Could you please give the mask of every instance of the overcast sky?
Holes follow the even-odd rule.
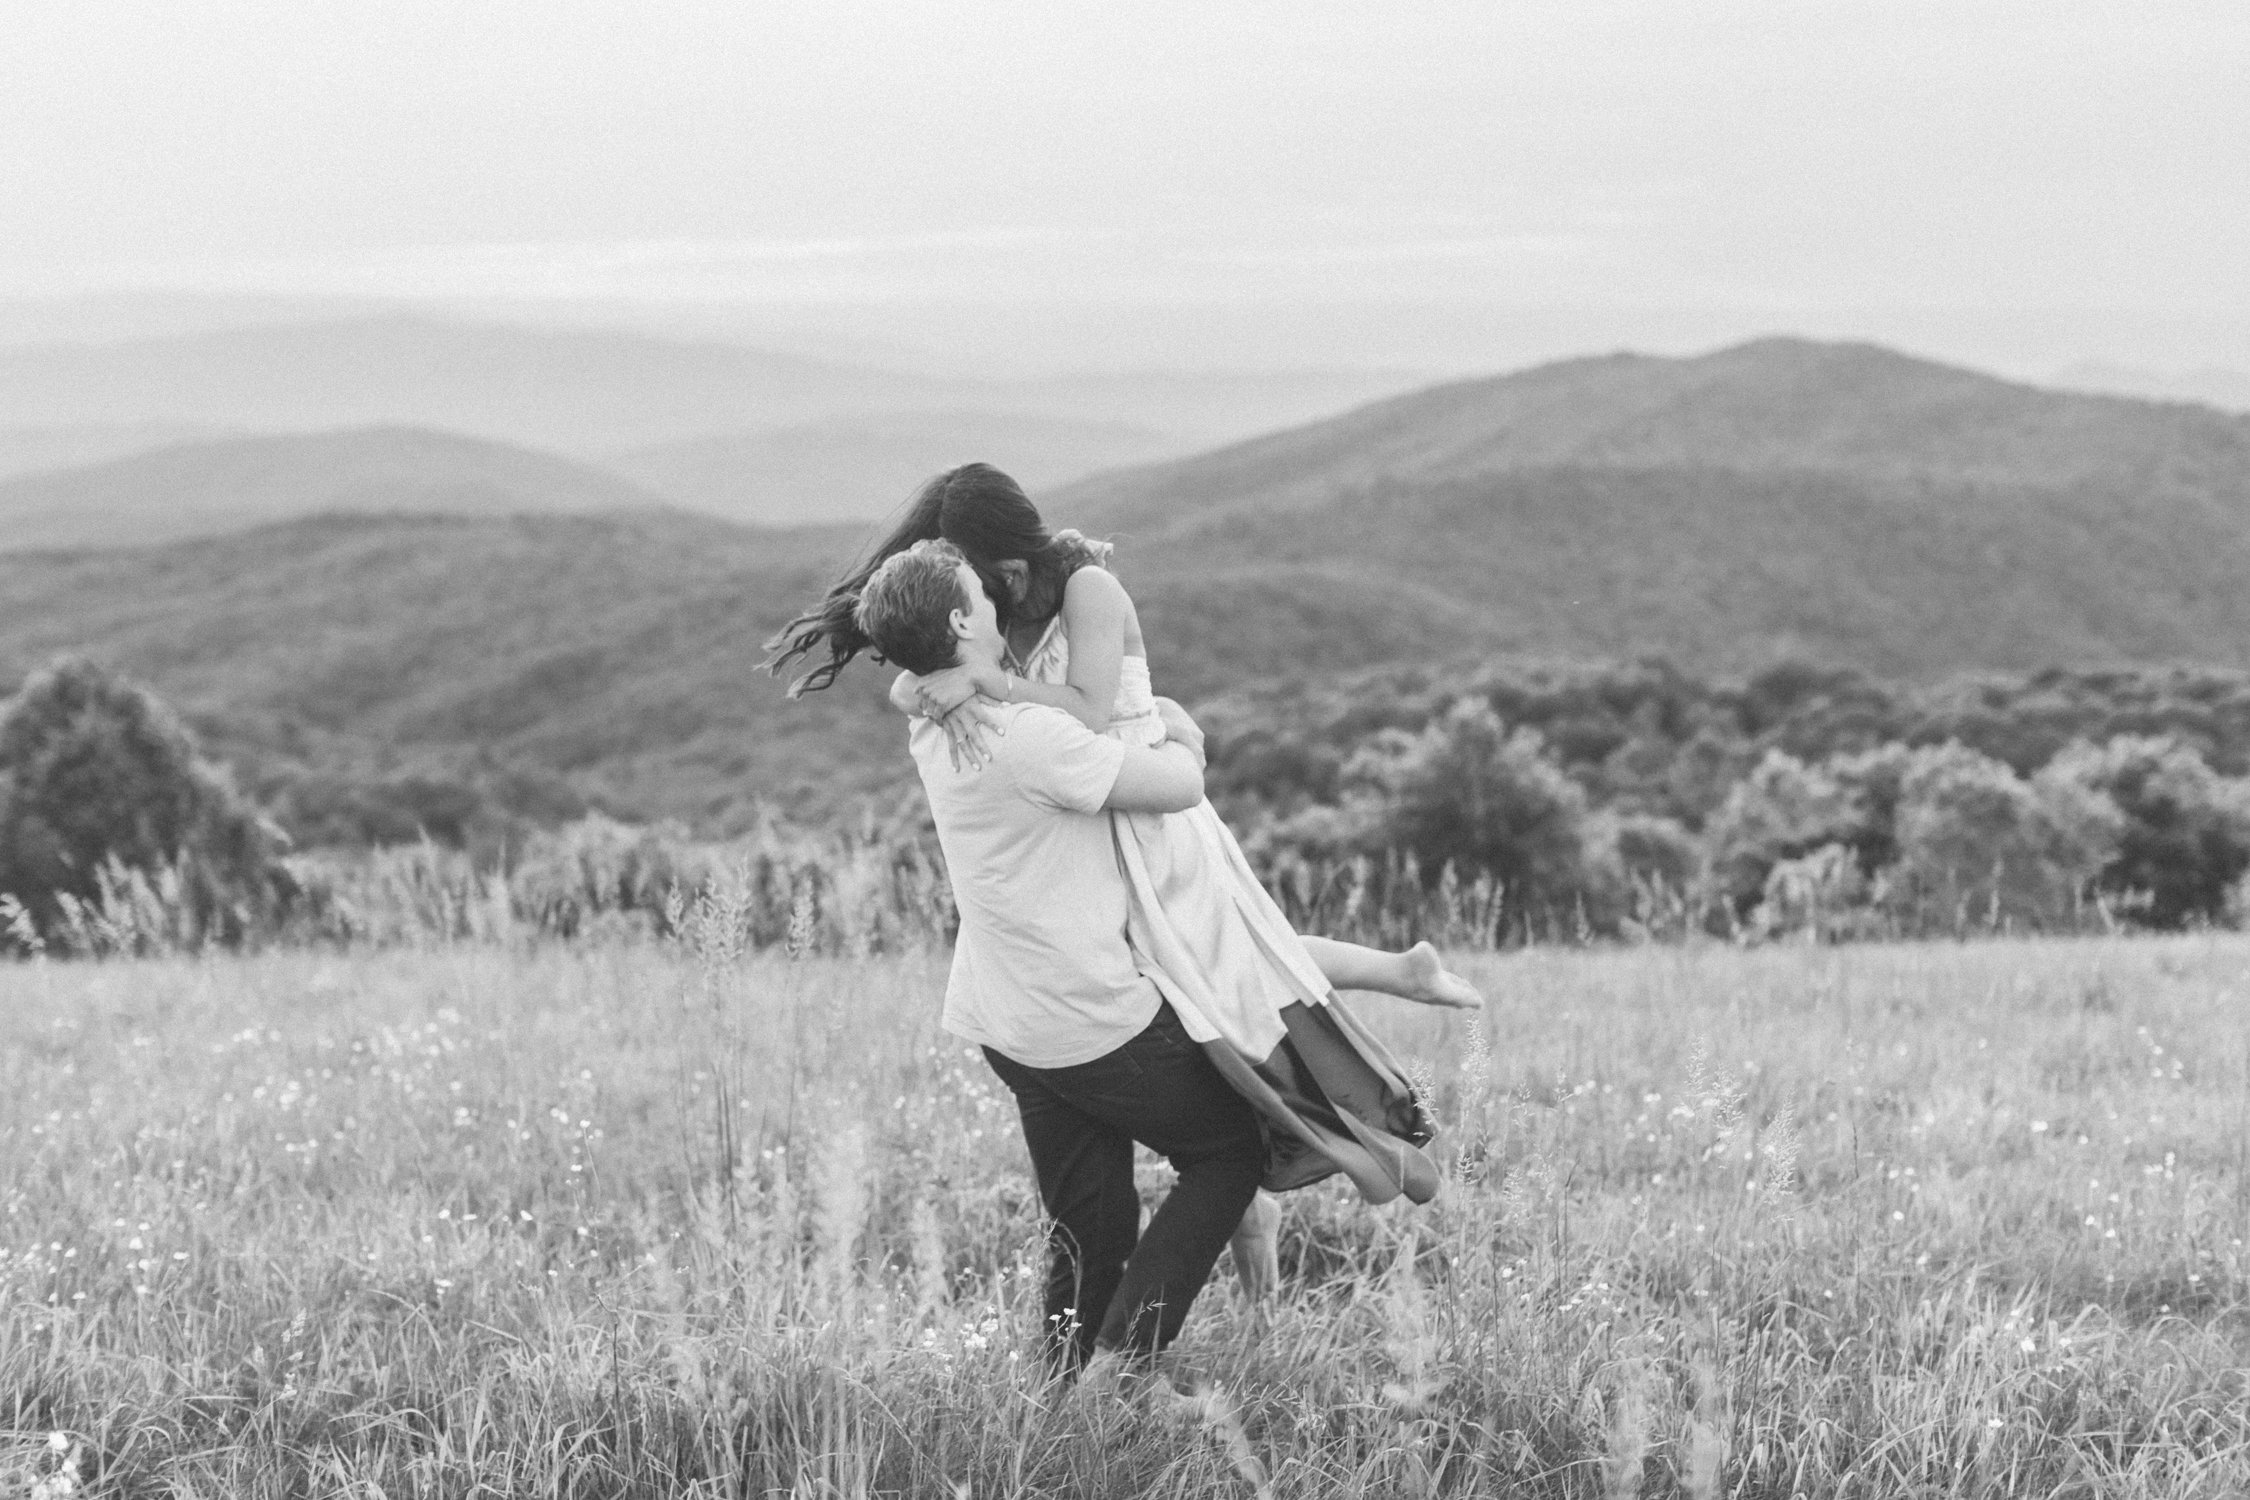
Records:
[[[158,287],[256,292],[725,301],[780,309],[946,300],[1039,306],[1212,303],[1221,329],[1349,307],[1328,325],[1383,359],[1458,359],[1478,328],[1544,329],[1541,339],[1668,342],[1784,328],[1893,338],[2001,360],[2082,357],[2250,364],[2250,4],[1936,0],[1603,3],[977,0],[727,4],[374,0],[7,0],[0,33],[0,294]]]

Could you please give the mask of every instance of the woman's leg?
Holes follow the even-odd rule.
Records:
[[[1243,1291],[1254,1302],[1264,1302],[1276,1296],[1279,1290],[1278,1235],[1282,1214],[1280,1201],[1271,1193],[1260,1190],[1229,1241],[1234,1269]]]
[[[1480,993],[1464,979],[1446,969],[1434,947],[1424,941],[1403,952],[1393,953],[1317,936],[1301,935],[1300,942],[1334,988],[1375,991],[1434,1005],[1473,1008],[1482,1004]]]

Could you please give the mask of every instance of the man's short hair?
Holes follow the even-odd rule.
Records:
[[[951,626],[952,611],[970,609],[972,601],[965,597],[958,571],[966,559],[949,541],[923,540],[885,560],[863,586],[853,620],[884,659],[916,674],[926,674],[957,664],[957,641]]]

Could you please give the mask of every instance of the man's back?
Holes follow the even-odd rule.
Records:
[[[946,1029],[1034,1068],[1069,1067],[1105,1055],[1145,1028],[1161,1003],[1155,986],[1140,974],[1126,939],[1127,894],[1108,817],[1102,811],[1127,749],[1123,744],[1094,734],[1061,710],[1019,704],[1000,710],[1004,733],[992,739],[993,761],[980,770],[954,770],[941,727],[915,719],[909,740],[938,829],[961,919],[944,1015]]]

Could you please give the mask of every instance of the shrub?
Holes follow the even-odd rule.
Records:
[[[1394,731],[1362,750],[1347,767],[1345,780],[1361,789],[1355,833],[1368,851],[1389,847],[1411,854],[1425,873],[1451,868],[1466,876],[1485,874],[1500,882],[1518,925],[1536,918],[1547,921],[1582,904],[1589,894],[1588,805],[1586,793],[1545,755],[1537,732],[1509,729],[1485,701],[1467,698],[1414,736]]]
[[[1882,930],[1882,915],[1876,910],[1881,888],[1870,881],[1853,851],[1844,844],[1830,843],[1799,857],[1779,861],[1769,870],[1761,900],[1755,914],[1755,932],[1766,937],[1797,936],[1826,941],[1875,935]]]
[[[432,757],[411,769],[377,772],[366,766],[340,764],[317,770],[298,765],[270,766],[251,776],[268,808],[300,847],[366,848],[417,843],[426,838],[442,846],[466,850],[481,863],[505,861],[524,849],[539,833],[585,815],[587,803],[558,772],[480,752],[472,757]]]
[[[1609,851],[1627,878],[1655,882],[1682,890],[1695,883],[1700,872],[1701,848],[1696,838],[1672,818],[1645,814],[1626,814],[1596,818],[1602,831],[1596,842]]]
[[[193,740],[176,715],[152,694],[90,661],[65,657],[34,676],[0,714],[0,891],[17,898],[31,927],[44,932],[104,897],[126,887],[131,871],[156,878],[176,903],[175,940],[237,942],[267,922],[286,901],[292,883],[277,859],[285,838],[238,794],[222,772],[198,758]]]
[[[508,882],[516,914],[539,930],[568,938],[592,929],[606,918],[637,918],[653,923],[660,918],[674,889],[695,893],[711,882],[721,861],[710,847],[692,844],[684,830],[672,825],[637,827],[591,813],[577,822],[533,837]]]
[[[1863,872],[1871,875],[1895,863],[1898,857],[1897,816],[1905,779],[1919,752],[1894,742],[1828,760],[1824,768],[1852,801],[1854,820],[1845,840]]]
[[[2045,772],[2026,781],[2001,762],[1957,744],[1912,752],[1900,781],[1896,828],[1899,858],[1890,875],[1885,904],[1917,931],[2024,926],[2047,930],[2075,925],[2093,882],[2115,854],[2123,820],[2107,798],[2064,776]]]
[[[1582,915],[1589,932],[1622,935],[1637,943],[1662,938],[1678,938],[1716,924],[1711,921],[1709,887],[1704,879],[1702,842],[1674,819],[1658,815],[1597,810],[1585,819],[1585,871],[1574,919]]]
[[[2100,747],[2079,741],[2057,756],[2047,773],[2107,798],[2121,814],[2122,827],[2115,855],[2099,876],[2101,889],[2123,895],[2146,893],[2148,901],[2135,912],[2136,919],[2152,926],[2177,929],[2195,921],[2228,921],[2231,888],[2250,870],[2250,781],[2219,776],[2194,749],[2171,737],[2121,736]]]
[[[1772,750],[1730,791],[1705,832],[1712,884],[1738,919],[1749,919],[1765,893],[1773,867],[1831,844],[1851,844],[1860,832],[1864,814],[1859,800],[1825,768],[1810,766],[1789,753]]]

